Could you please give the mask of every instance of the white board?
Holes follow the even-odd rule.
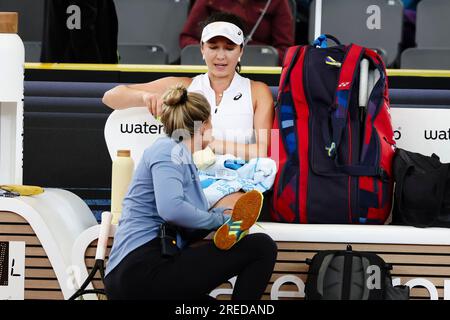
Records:
[[[165,137],[164,127],[161,122],[155,119],[145,107],[136,107],[127,109],[113,111],[108,118],[104,130],[105,139],[111,159],[115,159],[117,150],[123,149],[131,151],[131,156],[135,164],[135,169],[140,160],[145,149],[150,146],[160,137]]]
[[[24,300],[25,261],[25,242],[11,241],[13,242],[0,242],[0,300]]]
[[[434,153],[440,157],[441,162],[450,162],[450,109],[424,108],[391,108],[392,123],[394,132],[394,137],[398,147],[414,152],[421,153],[425,155],[430,155]]]

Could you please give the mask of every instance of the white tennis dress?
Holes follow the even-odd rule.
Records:
[[[215,91],[211,88],[209,77],[207,73],[194,77],[192,82],[188,89],[189,92],[197,92],[203,94],[211,105],[212,119],[212,134],[215,139],[228,141],[247,144],[255,143],[255,138],[253,124],[254,113],[251,92],[251,86],[250,79],[242,77],[236,72],[230,85],[223,93],[222,99],[219,105],[216,105]]]

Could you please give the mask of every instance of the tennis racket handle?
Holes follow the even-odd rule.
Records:
[[[104,260],[105,258],[107,246],[109,235],[112,216],[111,212],[105,211],[106,212],[102,212],[102,218],[101,222],[99,235],[96,252],[96,256],[95,259],[98,260],[96,259]]]
[[[359,97],[359,106],[364,108],[367,104],[368,95],[367,97],[368,91],[367,93],[369,70],[369,61],[366,59],[362,59],[360,63],[360,76]]]

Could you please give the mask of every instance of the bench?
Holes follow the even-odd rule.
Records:
[[[394,285],[405,284],[411,287],[411,299],[450,299],[450,229],[442,228],[434,228],[420,229],[412,227],[387,225],[378,226],[356,225],[305,225],[268,222],[262,222],[251,228],[250,233],[259,232],[267,233],[276,241],[278,248],[277,260],[273,274],[263,296],[263,300],[292,299],[304,299],[304,286],[307,276],[307,270],[306,259],[311,258],[318,250],[344,250],[348,244],[352,244],[354,250],[360,250],[378,253],[387,262],[393,265],[392,275]],[[99,226],[93,226],[82,233],[75,242],[72,252],[72,264],[79,272],[79,284],[86,278],[94,263],[95,248],[99,230]],[[235,278],[223,284],[210,293],[220,299],[230,299]],[[111,228],[108,248],[108,254],[112,245],[115,227]],[[98,276],[92,283],[94,288],[102,288],[103,285]],[[210,236],[204,241],[210,241]]]
[[[394,264],[393,274],[395,283],[407,284],[413,288],[411,296],[415,299],[450,299],[450,230],[437,228],[423,229],[395,226],[301,225],[261,222],[263,229],[253,228],[252,232],[260,231],[270,234],[277,243],[279,251],[276,267],[263,299],[291,298],[302,299],[307,268],[305,260],[313,256],[318,250],[331,249],[344,249],[347,243],[351,243],[355,250],[364,250],[378,253],[388,262]],[[26,83],[25,102],[24,168],[30,163],[45,163],[54,170],[58,171],[58,166],[65,165],[65,159],[76,159],[80,150],[76,148],[70,148],[71,144],[77,146],[82,139],[84,153],[97,155],[87,164],[74,162],[71,172],[61,169],[64,174],[57,177],[67,185],[80,185],[86,182],[80,171],[90,178],[88,187],[105,188],[110,185],[110,157],[106,148],[99,148],[104,142],[103,129],[111,111],[101,103],[101,97],[105,91],[117,84],[115,83],[35,82]],[[450,90],[419,90],[397,89],[390,92],[392,109],[408,112],[412,108],[426,109],[440,115],[437,120],[445,122],[449,113],[450,97]],[[71,257],[73,275],[80,284],[93,264],[95,253],[95,244],[98,233],[98,225],[93,225],[80,234],[74,242]],[[211,293],[219,298],[226,299],[230,297],[231,283],[225,283]],[[409,125],[401,124],[402,128],[394,123],[397,141],[405,141]],[[51,181],[47,177],[56,176],[48,172],[41,178],[42,170],[34,172],[28,168],[27,176],[36,180]],[[46,131],[56,132],[62,124],[76,127],[75,131],[65,130],[64,135],[42,134]],[[102,286],[101,280],[95,278],[92,285],[97,288]],[[427,141],[444,151],[439,146],[440,141]],[[60,145],[67,149],[56,148],[52,143],[58,143],[58,139]],[[50,119],[58,120],[55,129]],[[272,87],[272,94],[276,94],[277,87]],[[114,230],[112,230],[110,243],[112,245]],[[61,124],[60,117],[67,122]],[[58,163],[53,163],[53,159],[58,159]],[[414,124],[413,129],[420,132]],[[59,298],[68,296],[59,294]],[[419,134],[423,136],[423,129]]]
[[[0,198],[0,241],[9,244],[22,245],[22,250],[9,250],[9,257],[16,259],[14,265],[10,264],[7,271],[14,269],[14,277],[9,276],[8,286],[0,285],[0,294],[2,298],[39,300],[44,299],[66,299],[74,293],[75,287],[72,282],[71,273],[71,250],[76,240],[85,229],[98,225],[86,203],[73,193],[60,189],[46,188],[43,194],[32,196],[23,196],[12,198]]]

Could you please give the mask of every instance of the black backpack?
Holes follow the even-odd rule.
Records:
[[[393,170],[395,185],[394,205],[393,214],[393,224],[408,225],[419,227],[450,227],[450,164],[443,164],[437,155],[427,156],[397,148],[393,162]]]
[[[305,287],[305,300],[409,300],[409,287],[405,286],[399,286],[393,287],[390,271],[393,268],[380,257],[374,253],[353,251],[351,246],[347,245],[347,250],[340,250],[320,251],[313,258],[306,261],[309,266],[308,276]]]

